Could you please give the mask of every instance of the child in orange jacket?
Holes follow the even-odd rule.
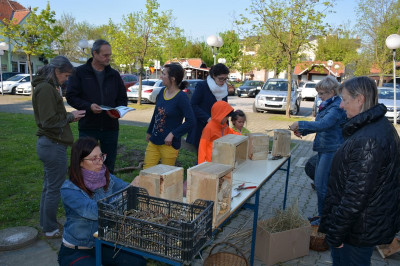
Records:
[[[227,122],[230,114],[235,110],[225,101],[218,101],[212,106],[211,113],[211,119],[203,130],[200,140],[198,152],[198,164],[202,163],[206,161],[211,162],[213,143],[213,141],[225,135],[229,134],[233,134],[240,135],[240,133],[236,132],[228,126]]]

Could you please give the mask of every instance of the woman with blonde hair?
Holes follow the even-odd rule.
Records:
[[[313,143],[313,150],[318,153],[318,158],[315,169],[314,182],[315,188],[317,192],[318,204],[318,215],[310,219],[312,225],[319,225],[327,189],[331,166],[334,154],[344,141],[341,130],[341,125],[345,122],[346,118],[344,110],[340,108],[341,99],[338,95],[339,82],[332,76],[327,76],[316,85],[316,89],[320,98],[323,102],[319,105],[319,111],[314,122],[308,121],[304,121],[294,122],[289,128],[294,131],[296,136],[303,136],[312,133],[317,133]]]

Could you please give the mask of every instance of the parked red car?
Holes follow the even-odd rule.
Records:
[[[128,88],[136,84],[139,80],[138,76],[131,74],[120,74],[125,86],[128,92]]]

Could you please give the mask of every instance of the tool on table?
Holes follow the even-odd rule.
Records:
[[[248,189],[254,189],[258,187],[256,186],[249,186],[245,187],[245,183],[242,184],[235,188],[232,192],[232,198],[239,196],[241,194],[241,190]]]
[[[246,189],[254,189],[258,187],[256,186],[249,186],[245,187],[245,183],[244,183],[240,185],[236,188],[234,189],[238,191]]]

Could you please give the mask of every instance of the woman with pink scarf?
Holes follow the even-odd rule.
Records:
[[[111,174],[104,164],[107,155],[102,152],[98,143],[94,138],[81,138],[76,141],[72,147],[69,171],[69,179],[65,181],[61,188],[61,195],[66,214],[66,222],[64,226],[63,239],[59,253],[58,260],[60,265],[95,265],[95,240],[93,235],[98,229],[98,212],[97,201],[109,196],[122,189],[126,188],[129,184]],[[146,265],[146,261],[141,257],[121,250],[117,255],[113,250],[113,247],[105,246],[102,247],[102,263],[105,265]]]

